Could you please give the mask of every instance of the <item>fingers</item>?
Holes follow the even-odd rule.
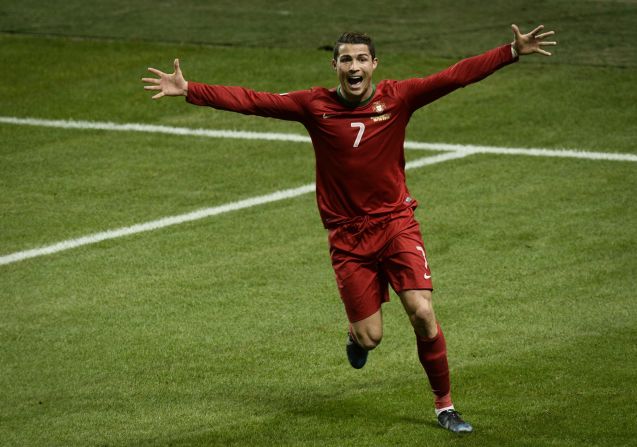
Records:
[[[544,33],[534,36],[538,39],[542,39],[544,38],[555,34],[555,31],[551,31],[547,32]]]
[[[538,25],[534,30],[524,36],[528,36],[532,37],[536,39],[543,39],[546,37],[551,36],[555,34],[555,31],[550,31],[539,34],[536,34],[544,28],[544,25]],[[516,36],[517,37],[522,35],[520,31],[518,26],[512,23],[511,27],[513,31]]]
[[[144,77],[140,79],[149,85],[144,86],[144,90],[151,91],[160,91],[151,97],[154,100],[159,99],[166,95],[171,96],[177,96],[176,90],[180,88],[185,91],[185,88],[181,84],[187,84],[183,79],[179,65],[179,59],[174,59],[174,73],[168,74],[152,67],[148,67],[148,71],[159,77],[157,78]]]
[[[165,75],[165,73],[161,71],[151,67],[148,67],[148,71],[160,77]]]
[[[549,36],[553,36],[555,33],[554,31],[550,31],[540,34],[539,33],[536,37],[537,40],[543,39]],[[557,45],[557,41],[541,41],[537,43],[540,46],[544,46],[548,45],[552,46]],[[545,55],[550,55],[550,53],[546,52],[545,52],[541,54],[543,54],[548,53]]]
[[[550,56],[553,54],[541,48],[543,46],[553,46],[557,45],[557,41],[540,41],[537,43],[538,47],[536,51],[536,52],[546,56]],[[544,33],[538,34],[534,37],[538,40],[543,39],[549,36],[553,36],[555,33],[555,31],[550,31]]]
[[[534,30],[529,33],[532,36],[537,37],[536,34],[544,28],[544,25],[539,25],[539,26],[534,29]]]
[[[160,79],[154,78],[141,78],[142,82],[150,83],[159,85],[161,81]]]

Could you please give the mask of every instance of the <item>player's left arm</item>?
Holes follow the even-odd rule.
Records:
[[[557,42],[543,40],[547,37],[554,35],[555,31],[541,32],[545,26],[541,25],[529,33],[523,35],[516,25],[512,25],[514,40],[509,44],[492,49],[480,55],[467,58],[442,71],[423,78],[416,78],[398,82],[399,92],[412,111],[417,109],[435,100],[452,92],[457,89],[482,80],[499,69],[518,60],[519,56],[537,53],[546,56],[551,56],[549,52],[543,49],[544,46],[557,44]]]

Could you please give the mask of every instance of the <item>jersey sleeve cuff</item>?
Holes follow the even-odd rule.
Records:
[[[514,43],[511,43],[510,46],[510,50],[513,62],[519,59],[519,55],[518,52],[515,47]]]
[[[199,87],[200,83],[195,82],[191,81],[188,81],[188,90],[185,98],[187,102],[196,105],[205,105],[205,102],[200,99],[197,94]]]

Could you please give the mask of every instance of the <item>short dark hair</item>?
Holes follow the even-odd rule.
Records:
[[[372,58],[375,58],[375,49],[374,44],[371,37],[364,33],[354,32],[344,32],[337,40],[334,46],[333,54],[333,58],[335,61],[338,57],[340,50],[340,46],[343,44],[363,44],[367,45]]]

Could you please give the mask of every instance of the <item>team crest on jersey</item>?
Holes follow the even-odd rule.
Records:
[[[386,107],[384,103],[381,101],[377,101],[372,104],[372,105],[374,112],[379,114],[383,113]]]

